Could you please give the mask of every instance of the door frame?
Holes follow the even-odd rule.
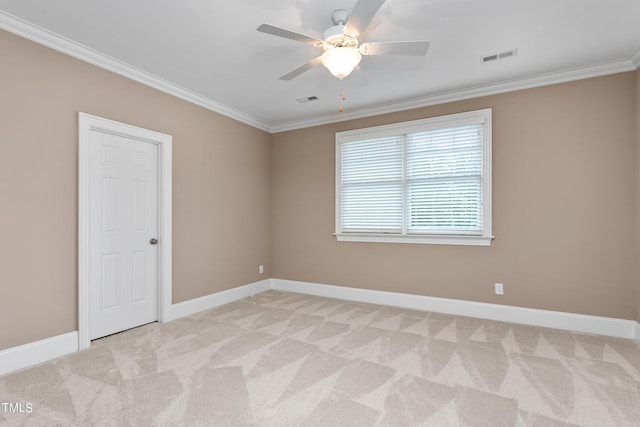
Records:
[[[91,175],[89,142],[91,130],[156,144],[158,148],[158,290],[158,322],[169,321],[169,313],[172,303],[172,136],[81,112],[78,112],[79,157],[78,162],[78,311],[78,346],[80,350],[90,347],[90,279],[89,259],[91,245],[90,230],[90,200],[91,192],[90,179]]]

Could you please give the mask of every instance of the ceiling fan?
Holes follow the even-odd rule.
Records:
[[[280,77],[280,80],[289,81],[303,73],[320,64],[324,65],[333,75],[340,79],[348,76],[359,63],[362,55],[407,55],[422,56],[426,54],[429,47],[429,41],[370,42],[361,44],[358,38],[366,28],[385,0],[358,0],[351,13],[343,9],[335,10],[331,15],[334,25],[325,30],[321,39],[316,38],[282,28],[267,24],[263,24],[258,27],[257,31],[293,40],[324,49],[324,53],[303,65]]]

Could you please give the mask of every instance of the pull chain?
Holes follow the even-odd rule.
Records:
[[[347,94],[343,93],[341,95],[341,100],[344,102],[346,99],[346,95]],[[339,112],[343,113],[343,107],[342,102],[339,107]]]

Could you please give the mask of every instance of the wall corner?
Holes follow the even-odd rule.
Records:
[[[635,73],[636,77],[635,82],[635,112],[634,116],[635,122],[635,236],[636,240],[635,251],[635,283],[636,287],[635,291],[636,299],[636,320],[640,322],[640,67]],[[639,323],[636,332],[636,340],[640,341],[640,323]]]

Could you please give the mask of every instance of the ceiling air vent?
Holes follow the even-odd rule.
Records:
[[[312,101],[314,101],[318,100],[318,97],[316,96],[311,96],[307,97],[299,98],[296,100],[300,103],[304,103]]]
[[[483,62],[487,62],[494,61],[499,59],[503,59],[511,57],[516,56],[517,52],[517,49],[513,49],[508,51],[507,51],[490,55],[483,58]]]

